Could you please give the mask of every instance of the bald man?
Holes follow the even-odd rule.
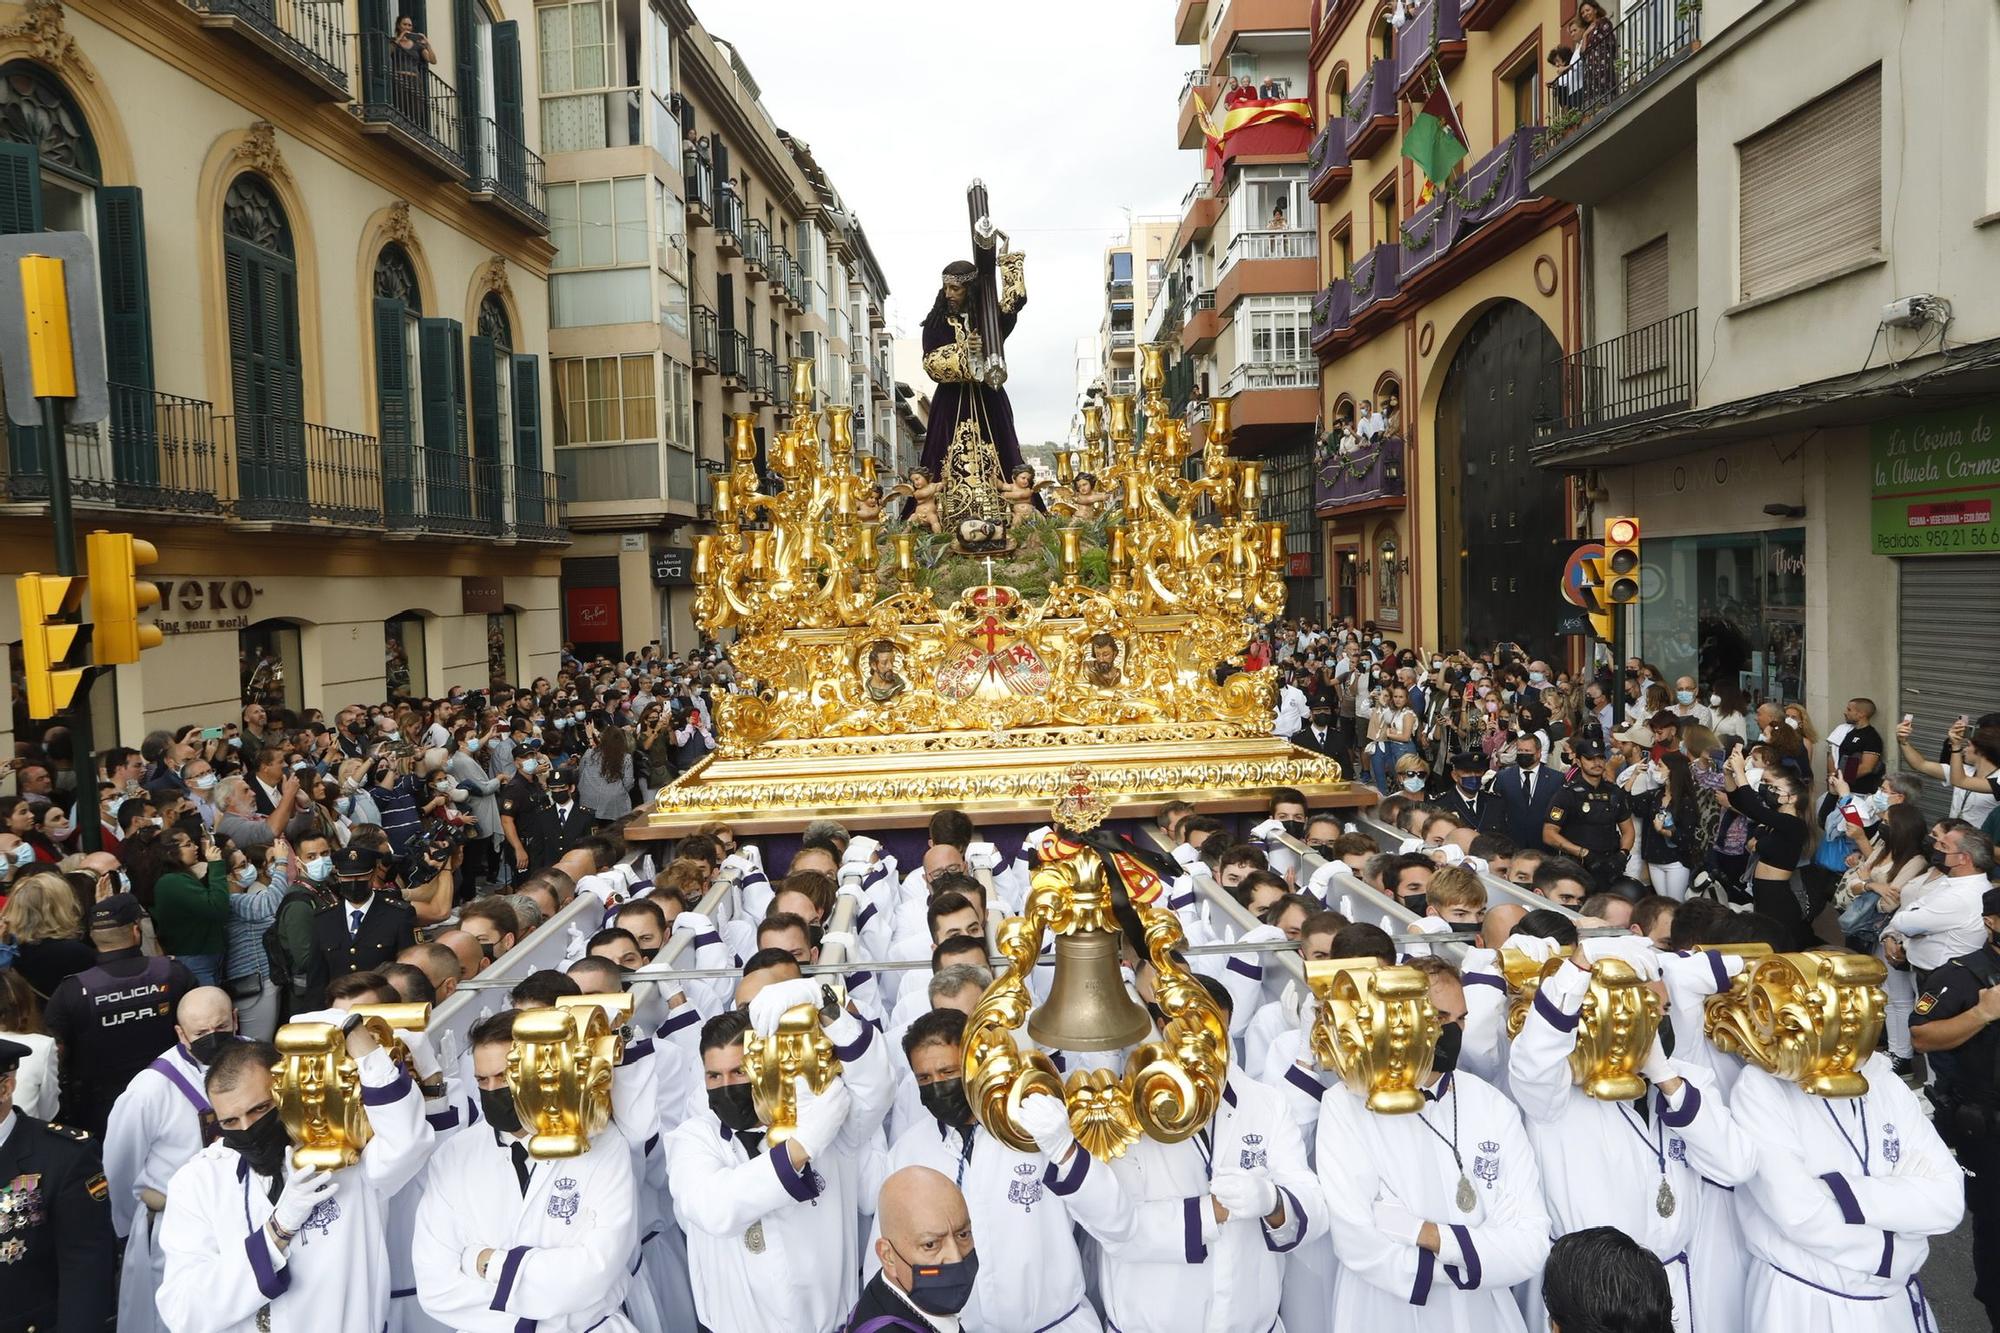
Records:
[[[454,992],[463,975],[463,965],[459,956],[449,948],[434,941],[410,945],[398,954],[396,962],[413,966],[423,973],[432,986],[436,1003],[441,1003]]]
[[[146,1333],[159,1327],[154,1297],[164,1273],[164,1258],[153,1240],[160,1213],[165,1209],[167,1185],[176,1171],[217,1136],[215,1117],[203,1089],[206,1069],[223,1046],[236,1042],[236,1020],[230,995],[218,987],[200,987],[183,996],[175,1012],[175,1044],[136,1075],[111,1108],[106,1131],[103,1163],[115,1233],[126,1242],[117,1327]]]
[[[486,962],[483,946],[479,940],[468,932],[460,929],[454,929],[440,933],[433,942],[449,950],[458,960],[461,971],[461,980],[478,976],[484,969]]]
[[[846,1333],[958,1333],[960,1313],[970,1296],[979,1265],[966,1200],[950,1178],[926,1166],[909,1166],[890,1174],[881,1188],[877,1210],[881,1233],[874,1246],[882,1269],[869,1281],[845,1326]]]

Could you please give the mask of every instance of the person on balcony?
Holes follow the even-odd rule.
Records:
[[[1281,197],[1274,202],[1272,214],[1268,226],[1268,230],[1283,230],[1288,229],[1287,210],[1285,199]]]
[[[427,66],[435,65],[438,58],[426,34],[417,31],[414,18],[404,13],[396,21],[391,53],[395,108],[407,121],[429,133],[429,119],[424,87]]]
[[[1618,35],[1615,23],[1601,0],[1581,0],[1577,8],[1575,20],[1581,30],[1576,59],[1582,70],[1582,102],[1587,105],[1602,104],[1616,93],[1618,80]]]

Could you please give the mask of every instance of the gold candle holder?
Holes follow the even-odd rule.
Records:
[[[1119,444],[1129,443],[1133,436],[1133,418],[1134,400],[1131,395],[1117,395],[1109,398],[1109,434],[1112,441]]]
[[[733,483],[727,475],[717,475],[711,482],[711,501],[714,517],[719,524],[733,519],[735,511]]]
[[[1231,420],[1233,399],[1229,398],[1213,398],[1209,400],[1210,418],[1208,428],[1208,439],[1226,446],[1230,441],[1233,431]]]
[[[877,460],[873,454],[862,454],[858,461],[859,473],[864,487],[875,485],[877,478]]]
[[[1076,470],[1075,466],[1077,456],[1073,451],[1059,449],[1054,452],[1055,468],[1058,480],[1062,485],[1068,485],[1073,482]]]
[[[844,467],[844,461],[853,455],[855,444],[852,422],[854,408],[846,405],[834,405],[826,408],[830,455]]]
[[[914,533],[904,532],[894,535],[898,583],[906,590],[912,586],[914,581],[916,537]]]
[[[1092,403],[1082,407],[1083,432],[1086,442],[1096,444],[1102,440],[1104,432],[1104,410],[1101,404]]]
[[[705,580],[710,576],[712,569],[714,537],[706,534],[698,536],[695,541],[693,567],[694,576],[697,582]]]
[[[1141,360],[1140,383],[1149,400],[1160,395],[1164,390],[1165,372],[1164,365],[1165,345],[1158,343],[1147,343],[1140,348]]]
[[[1254,515],[1260,500],[1262,463],[1255,460],[1240,460],[1235,465],[1237,473],[1237,498],[1244,512]]]
[[[1123,506],[1129,522],[1141,513],[1142,499],[1141,479],[1134,471],[1127,471],[1121,478],[1123,490]]]
[[[797,470],[797,444],[795,438],[788,433],[780,436],[776,453],[775,470],[782,476],[790,477]]]
[[[1228,562],[1230,570],[1240,573],[1247,567],[1248,559],[1244,533],[1241,527],[1232,527],[1229,532],[1229,551]]]
[[[856,535],[855,558],[866,576],[873,576],[877,559],[877,539],[878,525],[874,523],[864,523],[858,529]]]
[[[1265,553],[1268,560],[1275,565],[1283,561],[1285,557],[1285,529],[1282,521],[1272,520],[1263,524]]]
[[[756,456],[756,417],[752,414],[735,414],[731,419],[731,455],[734,462],[743,465],[754,464]]]
[[[749,572],[752,578],[759,580],[768,579],[770,572],[771,532],[767,530],[758,530],[751,533],[748,555]]]
[[[810,410],[811,401],[815,391],[814,380],[814,362],[808,357],[794,357],[790,363],[791,385],[791,399],[794,411],[802,413]]]
[[[836,476],[834,482],[835,513],[841,520],[851,520],[855,513],[854,477],[850,474],[842,473]]]
[[[1077,528],[1066,528],[1059,530],[1060,548],[1060,557],[1065,581],[1074,580],[1080,563],[1080,550],[1081,532]]]

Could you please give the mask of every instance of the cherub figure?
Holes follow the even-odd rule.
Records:
[[[884,494],[880,484],[871,482],[856,501],[857,518],[862,522],[867,523],[877,522],[881,517],[884,505]]]
[[[934,534],[943,531],[943,522],[939,507],[939,499],[943,488],[941,483],[932,480],[928,469],[920,465],[912,468],[906,481],[891,489],[889,497],[908,496],[912,502],[908,522],[910,527],[922,527]]]
[[[1077,475],[1068,499],[1068,509],[1071,516],[1082,521],[1093,521],[1101,517],[1109,505],[1111,497],[1108,491],[1099,488],[1095,474],[1084,472]]]
[[[1013,470],[1007,481],[1000,486],[1000,495],[1010,506],[1013,525],[1017,525],[1035,517],[1037,511],[1035,503],[1038,489],[1033,468],[1025,464]]]

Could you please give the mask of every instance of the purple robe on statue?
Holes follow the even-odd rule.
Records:
[[[947,451],[960,422],[976,413],[983,418],[984,431],[995,447],[1002,477],[1009,477],[1022,460],[1010,403],[1004,390],[964,381],[938,382],[931,406],[921,463],[933,480],[942,478]],[[941,292],[923,326],[923,350],[926,355],[951,344],[957,339],[949,305]],[[1024,297],[1013,310],[1002,310],[1000,317],[1003,339],[1012,332]]]

